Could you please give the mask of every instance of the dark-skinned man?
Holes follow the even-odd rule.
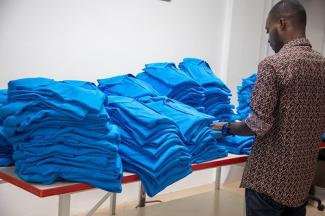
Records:
[[[301,216],[306,215],[306,201],[315,173],[321,137],[325,130],[325,60],[321,55],[313,50],[305,34],[306,24],[306,13],[304,8],[298,1],[290,0],[283,0],[276,4],[269,13],[266,24],[266,30],[269,35],[269,43],[276,54],[263,60],[259,65],[256,82],[252,94],[250,106],[252,111],[248,118],[244,122],[224,123],[215,123],[211,126],[216,130],[222,130],[225,135],[241,135],[248,136],[255,135],[256,139],[252,147],[252,152],[247,162],[240,187],[245,187],[246,211],[246,216]]]

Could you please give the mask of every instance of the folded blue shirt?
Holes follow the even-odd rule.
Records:
[[[128,97],[136,98],[147,97],[145,96],[153,97],[161,95],[152,87],[152,86],[145,82],[139,79],[136,79],[133,75],[129,74],[125,75],[123,75],[112,77],[113,78],[101,79],[97,80],[99,84],[98,88],[106,94],[109,95],[114,95],[118,96],[121,95],[125,95],[122,93],[128,93]]]
[[[139,80],[129,75],[125,75],[106,79],[103,81],[99,80],[100,88],[107,93],[108,96],[113,95],[117,95],[133,97],[149,108],[164,116],[171,118],[176,122],[177,126],[180,130],[182,136],[192,155],[192,162],[196,163],[199,161],[206,161],[217,158],[226,156],[227,152],[223,147],[218,146],[216,140],[221,134],[210,129],[209,126],[215,118],[200,112],[193,108],[184,104],[165,97],[159,97],[152,93],[152,87],[141,80]],[[133,120],[124,121],[124,128],[129,124],[134,126]],[[204,150],[209,145],[214,146],[214,152],[210,146],[209,147],[210,154],[206,154]],[[135,137],[140,133],[146,130],[141,129],[131,136]],[[139,109],[135,107],[132,109],[134,114],[136,116]],[[113,115],[116,117],[122,118],[123,113],[117,113]],[[110,112],[114,112],[114,109],[110,108]],[[155,116],[155,114],[150,114],[150,116]],[[119,120],[121,124],[124,120]],[[149,156],[151,154],[143,152]],[[128,133],[132,133],[131,129]]]
[[[243,79],[242,82],[241,86],[240,86],[237,87],[238,101],[237,113],[239,117],[240,120],[242,120],[246,119],[249,115],[251,111],[250,107],[249,103],[250,104],[251,95],[256,79],[256,74],[252,74],[252,75],[248,77]]]
[[[143,98],[141,101],[148,107],[163,115],[165,115],[171,118],[175,121],[178,126],[187,146],[198,146],[194,148],[189,147],[192,155],[192,163],[198,163],[198,161],[206,161],[226,156],[227,152],[224,148],[220,147],[216,141],[216,139],[220,137],[220,133],[216,131],[211,130],[209,126],[213,121],[215,117],[204,114],[191,107],[166,97],[153,97],[151,98]],[[212,145],[215,149],[213,151],[211,146],[209,148],[211,152],[214,152],[213,156],[205,157],[203,153],[201,154],[195,150],[204,148],[209,145]]]
[[[169,185],[191,173],[191,157],[186,146],[185,146],[180,132],[174,121],[169,118],[154,111],[133,98],[118,96],[108,96],[107,110],[111,118],[121,129],[121,143],[119,147],[119,151],[122,159],[125,171],[137,173],[144,185],[146,191],[149,196],[153,196]]]
[[[120,142],[120,130],[110,122],[110,118],[104,106],[108,98],[91,83],[80,81],[67,81],[57,82],[53,80],[44,78],[32,78],[12,81],[9,83],[8,96],[8,102],[0,110],[0,116],[3,120],[3,133],[13,147],[13,157],[15,161],[17,175],[27,181],[49,184],[62,179],[69,181],[78,181],[92,184],[96,187],[115,192],[121,192],[122,165],[118,151],[118,146]]]
[[[194,58],[184,58],[182,62],[179,64],[179,68],[187,74],[202,86],[208,89],[212,88],[213,87],[217,89],[219,89],[225,92],[225,94],[230,93],[230,89],[224,84],[222,80],[217,77],[211,69],[209,65],[206,61],[200,59]]]
[[[203,104],[205,97],[202,87],[194,80],[188,76],[183,72],[181,70],[177,69],[174,63],[154,63],[152,64],[146,64],[144,70],[143,68],[143,73],[138,74],[137,78],[144,81],[148,83],[163,96],[167,96],[171,98],[187,104],[199,110],[203,111],[204,109]]]
[[[8,142],[3,131],[3,118],[0,117],[0,166],[9,166],[13,164],[14,162],[12,158],[12,155],[13,151],[12,147]],[[7,100],[7,90],[5,89],[1,89],[0,92],[0,108],[5,105],[5,104]]]
[[[194,58],[185,58],[179,65],[179,67],[182,71],[193,79],[203,87],[205,96],[205,100],[203,104],[205,108],[205,113],[214,116],[217,120],[222,121],[233,121],[237,119],[237,116],[233,113],[234,106],[230,104],[231,91],[214,73],[207,62],[203,60]],[[219,105],[223,105],[222,109]]]
[[[0,106],[1,106],[6,102],[7,98],[7,89],[0,89]]]
[[[240,136],[234,135],[236,136],[229,136],[223,137],[223,138],[218,140],[220,145],[224,146],[230,153],[237,154],[250,154],[251,149],[255,138],[254,136],[247,136],[249,137],[244,136]]]
[[[8,82],[8,87],[9,85],[8,98],[9,102],[20,101],[27,101],[36,100],[40,102],[46,106],[58,110],[65,111],[73,116],[81,118],[85,117],[90,111],[98,112],[102,109],[104,101],[106,98],[102,92],[95,90],[84,88],[77,86],[64,82],[57,82],[53,80],[44,78],[28,78]],[[53,100],[54,97],[58,100]],[[89,103],[90,100],[93,103]]]
[[[116,162],[115,167],[121,167],[117,170],[121,171],[119,173],[114,175],[110,172],[103,172],[103,170],[93,169],[78,167],[74,167],[70,165],[60,164],[47,164],[41,165],[29,166],[27,171],[24,168],[24,162],[21,166],[19,163],[16,166],[16,172],[19,173],[19,177],[28,182],[35,182],[45,184],[51,184],[59,180],[64,180],[87,183],[108,191],[117,192],[121,192],[121,185],[122,169],[120,159],[117,159]]]

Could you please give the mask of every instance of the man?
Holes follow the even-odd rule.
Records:
[[[273,216],[290,215],[295,216],[306,215],[306,199],[315,174],[318,153],[322,134],[325,130],[325,60],[320,54],[312,50],[311,44],[306,38],[306,13],[304,8],[298,1],[288,0],[282,0],[273,7],[269,14],[266,24],[266,30],[269,35],[269,43],[276,54],[265,59],[259,64],[256,83],[253,91],[250,105],[252,111],[250,115],[244,122],[224,123],[216,123],[211,126],[216,130],[222,130],[224,134],[251,135],[257,135],[252,148],[252,152],[246,165],[241,184],[246,190],[246,210],[247,216]]]

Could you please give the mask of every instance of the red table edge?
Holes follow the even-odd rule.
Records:
[[[217,160],[203,163],[197,164],[193,164],[192,166],[192,170],[195,171],[212,168],[216,168],[221,166],[232,165],[240,163],[246,162],[248,158],[248,155],[240,155],[239,157],[231,158],[230,158],[226,160]]]
[[[95,187],[85,183],[76,183],[69,185],[61,186],[53,188],[45,189],[40,189],[22,180],[6,174],[1,172],[0,173],[0,179],[1,179],[12,184],[29,192],[39,197],[46,197],[55,195],[59,195],[69,193],[77,192],[85,190],[94,189]],[[122,184],[125,184],[134,182],[139,181],[139,177],[135,174],[131,174],[133,175],[124,176],[122,179]]]
[[[59,195],[69,193],[77,192],[90,189],[94,189],[95,187],[85,183],[78,183],[46,189],[40,189],[22,180],[6,174],[1,172],[0,173],[0,178],[7,182],[8,182],[29,192],[39,197],[46,197],[55,195]],[[248,156],[247,155],[243,155],[235,158],[222,159],[215,161],[192,165],[193,171],[198,170],[206,169],[221,166],[233,164],[245,162]],[[125,184],[140,181],[139,176],[135,174],[127,175],[122,177],[122,184]]]
[[[13,177],[4,173],[0,172],[0,178],[5,181],[8,182],[9,182],[14,185],[24,189],[29,192],[37,196],[41,197],[41,191],[37,188],[30,184],[19,179]]]
[[[324,142],[320,144],[320,148],[325,148],[325,142]]]
[[[0,172],[0,178],[7,182],[8,182],[29,192],[39,197],[46,197],[50,196],[76,192],[90,189],[94,189],[95,187],[88,184],[83,183],[79,183],[53,188],[41,190],[36,187],[32,185],[17,178],[15,178],[4,173]],[[241,163],[247,161],[248,157],[246,154],[241,156],[224,160],[219,160],[198,164],[192,165],[193,171],[201,170],[211,168]],[[123,176],[122,180],[122,184],[125,184],[134,182],[139,181],[139,177],[135,174],[131,174],[133,175]],[[325,148],[325,142],[320,144],[320,148]]]

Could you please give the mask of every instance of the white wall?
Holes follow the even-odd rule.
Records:
[[[81,79],[93,81],[97,78],[126,73],[136,73],[141,70],[145,63],[160,61],[178,61],[187,56],[196,56],[206,59],[218,71],[220,67],[221,41],[222,35],[225,0],[204,0],[200,1],[194,0],[177,0],[170,3],[156,0],[91,0],[0,0],[0,87],[5,87],[8,80],[31,76],[45,76],[57,79]]]
[[[95,81],[96,79],[126,73],[136,73],[141,70],[145,63],[160,61],[180,61],[183,57],[192,56],[199,57],[207,60],[215,71],[220,70],[223,25],[225,4],[226,0],[176,0],[169,3],[156,0],[121,0],[117,1],[109,0],[0,0],[0,88],[5,88],[8,81],[16,78],[40,76],[51,77],[58,80],[63,79],[74,79]],[[0,185],[0,215],[13,216],[46,216],[56,215],[56,209],[57,197],[40,199],[16,188],[5,185]],[[164,193],[209,183],[213,181],[214,171],[209,170],[195,173],[167,189]],[[72,206],[72,212],[83,212],[90,208],[96,199],[105,193],[99,190],[73,195]],[[136,200],[138,195],[138,183],[123,186],[123,194],[118,196],[118,203]],[[14,207],[19,202],[19,208]]]
[[[313,48],[324,55],[325,55],[325,42],[324,44],[325,38],[325,12],[324,14],[325,8],[325,1],[321,0],[301,0],[305,7],[307,12],[307,36],[310,40],[313,46]]]
[[[247,0],[243,1],[239,0],[228,0],[227,3],[226,19],[227,25],[225,26],[224,39],[221,67],[221,76],[227,83],[235,96],[232,101],[236,104],[236,86],[240,85],[242,78],[248,76],[252,73],[257,71],[258,63],[267,56],[275,54],[270,48],[268,42],[268,36],[265,30],[265,24],[268,13],[274,4],[280,1],[278,0]],[[307,36],[310,40],[314,49],[325,55],[325,0],[299,0],[302,2],[306,9],[308,19],[307,30]]]
[[[236,0],[232,0],[228,2],[234,1],[232,8],[229,12],[232,18],[231,24],[226,27],[229,28],[229,34],[224,36],[228,39],[229,47],[228,51],[224,50],[228,55],[227,60],[222,64],[227,64],[227,70],[222,72],[225,74],[224,78],[235,96],[236,88],[240,83],[242,78],[249,75],[257,70],[257,66],[260,56],[261,47],[265,45],[260,42],[265,33],[264,29],[265,25],[265,5],[270,1],[252,0],[240,1]]]

